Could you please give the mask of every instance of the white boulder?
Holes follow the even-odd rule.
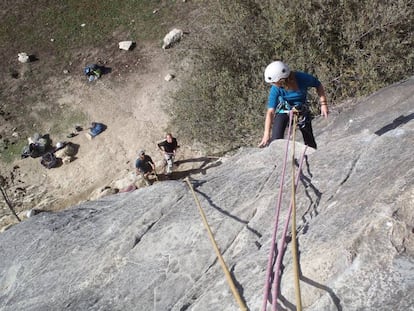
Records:
[[[180,29],[175,28],[169,32],[164,38],[163,40],[163,44],[162,48],[164,49],[168,49],[169,48],[176,43],[180,41],[183,35],[183,31]]]
[[[130,50],[133,44],[133,41],[123,41],[119,42],[119,49],[128,51],[129,50]]]
[[[26,63],[30,61],[30,58],[28,54],[24,52],[20,53],[18,53],[18,61],[22,63]]]
[[[172,80],[172,78],[173,80],[175,76],[171,74],[167,74],[164,78],[165,82],[166,80],[167,82]]]

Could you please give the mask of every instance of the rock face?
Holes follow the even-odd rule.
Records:
[[[221,269],[188,186],[183,181],[165,181],[128,193],[121,193],[79,205],[62,212],[38,214],[0,234],[0,310],[177,310],[239,310]],[[304,310],[414,310],[414,162],[413,158],[414,128],[414,78],[384,89],[365,99],[336,108],[327,121],[318,118],[313,122],[319,150],[308,151],[297,191],[297,221],[302,305]],[[261,310],[266,271],[286,140],[278,140],[265,149],[245,148],[207,167],[205,174],[191,176],[191,181],[217,242],[241,295],[249,310]],[[279,310],[295,310],[294,277],[290,239],[284,256],[280,295],[278,302]],[[289,160],[277,238],[279,242],[290,200],[291,165]],[[299,132],[295,149],[298,157],[303,148]]]

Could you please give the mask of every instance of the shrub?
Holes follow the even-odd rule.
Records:
[[[294,70],[306,71],[315,75],[323,82],[329,99],[333,103],[352,97],[366,95],[382,87],[412,75],[414,55],[413,49],[414,9],[411,1],[360,1],[334,0],[304,1],[294,0],[281,2],[275,1],[224,0],[211,5],[209,35],[198,36],[198,40],[191,42],[194,64],[193,72],[182,84],[182,89],[176,93],[171,107],[172,123],[183,138],[199,141],[207,145],[225,149],[258,142],[262,132],[268,87],[263,80],[263,70],[271,60],[282,59]],[[309,100],[314,103],[315,96],[310,95]]]
[[[191,75],[183,84],[181,89],[175,94],[172,108],[168,110],[172,113],[172,123],[181,137],[199,141],[211,147],[218,147],[224,151],[238,146],[252,143],[257,137],[258,129],[263,117],[263,102],[267,96],[265,86],[262,82],[262,75],[263,59],[270,59],[269,49],[265,48],[266,41],[261,40],[260,24],[256,19],[260,17],[260,8],[252,1],[229,2],[225,1],[220,3],[214,9],[213,18],[224,20],[208,30],[213,36],[207,34],[202,36],[202,41],[191,42],[194,53],[194,67]],[[258,24],[252,31],[251,24]]]

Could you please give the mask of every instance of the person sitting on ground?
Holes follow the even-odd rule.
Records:
[[[174,159],[178,146],[177,139],[173,137],[171,133],[167,133],[166,136],[165,140],[161,141],[163,142],[158,143],[158,148],[164,152],[164,155],[167,166],[167,172],[168,174],[172,173],[171,168],[172,170],[172,163]],[[171,167],[167,164],[171,161]]]
[[[149,180],[149,175],[155,173],[155,166],[153,161],[150,156],[146,155],[144,150],[140,150],[138,153],[138,157],[135,162],[136,172],[137,175],[140,174],[144,180],[147,186],[151,184]]]

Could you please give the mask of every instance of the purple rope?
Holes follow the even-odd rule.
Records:
[[[279,245],[279,249],[275,265],[275,273],[273,287],[273,295],[277,297],[272,299],[277,299],[279,291],[280,266],[281,266],[286,241],[286,237],[293,208],[293,203],[291,198],[290,206],[285,224],[284,230],[282,234],[281,241]],[[304,156],[308,147],[306,145],[301,156],[295,182],[295,187],[297,187],[301,173]],[[273,311],[277,311],[277,305],[275,302],[273,305]]]
[[[271,284],[271,276],[273,268],[273,263],[274,253],[276,245],[276,238],[278,227],[279,218],[281,206],[283,188],[288,156],[289,144],[289,140],[291,133],[291,126],[293,114],[290,110],[289,117],[288,138],[286,143],[285,152],[284,162],[282,170],[280,186],[276,208],[274,223],[274,228],[272,236],[271,247],[269,255],[266,273],[265,280],[264,294],[263,298],[262,311],[266,311],[267,303],[268,298]],[[276,301],[273,302],[276,303]]]

